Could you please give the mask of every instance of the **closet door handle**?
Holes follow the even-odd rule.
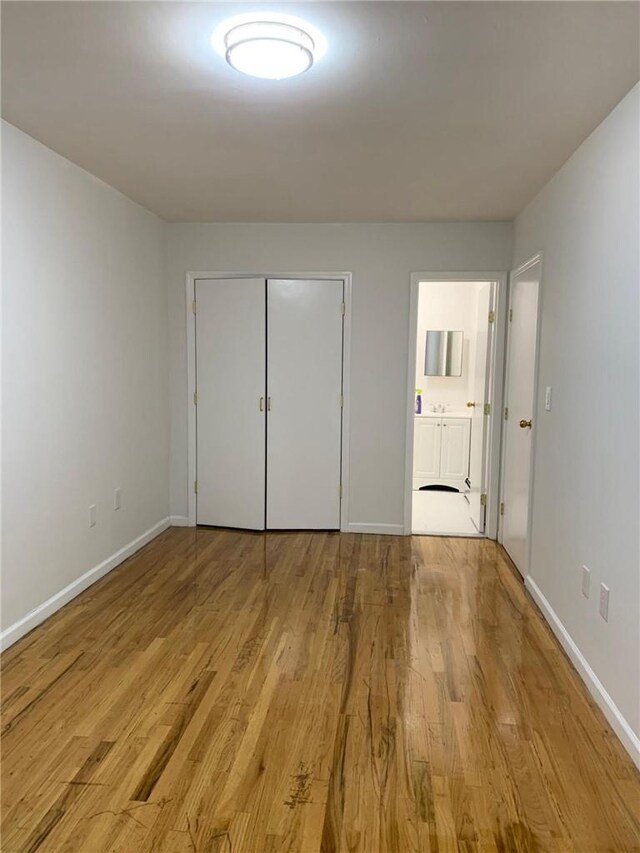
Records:
[[[267,411],[271,411],[271,398],[269,395],[267,398]]]
[[[263,412],[264,410],[264,397],[261,396],[260,399],[259,404],[259,408],[260,412]]]

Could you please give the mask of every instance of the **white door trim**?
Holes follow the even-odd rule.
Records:
[[[509,275],[508,304],[511,305],[511,284],[513,277],[522,274],[536,263],[540,263],[540,275],[538,287],[538,295],[534,363],[534,377],[532,419],[536,428],[538,421],[538,396],[539,362],[543,292],[543,252],[539,251],[522,264],[512,270]],[[537,428],[532,433],[531,458],[529,476],[529,499],[527,521],[526,574],[530,574],[531,562],[531,542],[534,490],[534,476],[537,441]],[[500,496],[504,495],[504,480],[505,468],[504,464],[505,444],[505,436],[503,432],[500,444]],[[509,328],[505,342],[504,375],[504,392],[506,396],[509,365]],[[498,528],[497,540],[502,544],[503,540],[502,522]]]
[[[404,528],[406,536],[412,533],[412,493],[415,389],[415,366],[417,339],[419,282],[423,281],[442,282],[457,282],[474,281],[495,283],[494,303],[495,321],[490,354],[490,402],[492,415],[490,419],[488,444],[490,465],[487,474],[487,512],[484,536],[495,540],[498,536],[500,467],[503,403],[506,323],[507,313],[507,289],[508,273],[504,271],[416,272],[411,274],[410,310],[409,315],[409,340],[407,370],[407,389],[405,467]]]
[[[195,316],[192,309],[195,299],[195,282],[200,279],[220,279],[258,277],[268,279],[332,279],[344,281],[345,312],[343,330],[343,392],[341,481],[342,491],[340,517],[340,528],[342,532],[348,531],[349,507],[349,468],[351,348],[352,272],[317,272],[244,271],[190,271],[186,273],[187,374],[187,460],[188,526],[196,526],[196,500],[194,485],[197,475],[196,452],[196,415],[194,401],[196,385],[195,352]]]

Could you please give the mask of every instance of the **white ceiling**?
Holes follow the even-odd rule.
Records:
[[[408,221],[512,219],[640,77],[639,6],[636,2],[331,2],[267,4],[151,2],[2,2],[2,86],[4,118],[169,221]],[[308,74],[281,82],[250,79],[233,71],[209,46],[210,33],[222,19],[259,7],[293,13],[315,24],[328,39],[328,53]]]

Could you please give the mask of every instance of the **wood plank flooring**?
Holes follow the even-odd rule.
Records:
[[[256,534],[234,531],[172,528],[15,645],[2,658],[2,853],[271,853],[282,850],[303,853],[516,853],[551,851],[586,853],[640,851],[640,778],[494,543],[485,540],[300,533]]]

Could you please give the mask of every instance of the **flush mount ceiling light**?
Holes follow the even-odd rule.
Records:
[[[324,51],[323,39],[311,26],[298,19],[287,16],[258,13],[253,16],[241,16],[226,21],[217,29],[212,37],[212,44],[234,69],[248,75],[267,79],[280,80],[304,73]]]

